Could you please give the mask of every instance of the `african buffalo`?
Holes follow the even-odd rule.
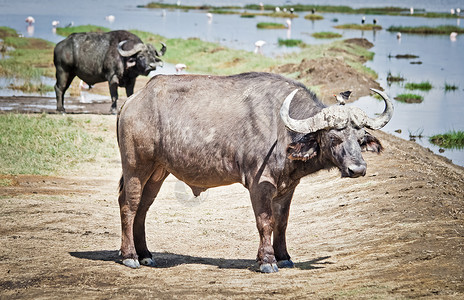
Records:
[[[279,267],[289,267],[294,266],[286,249],[286,230],[292,196],[301,178],[322,169],[339,168],[342,177],[354,177],[365,176],[366,164],[361,154],[362,148],[379,153],[382,149],[380,142],[363,128],[378,129],[386,125],[392,116],[393,106],[385,93],[373,90],[382,96],[386,104],[385,111],[373,120],[358,108],[338,105],[326,107],[302,84],[275,74],[265,73],[246,73],[227,77],[194,75],[172,76],[159,75],[152,78],[142,90],[128,99],[120,111],[117,130],[123,173],[120,183],[119,201],[122,227],[121,253],[124,265],[134,268],[144,265],[154,266],[154,261],[146,245],[145,228],[145,217],[165,178],[171,174],[189,185],[196,196],[211,187],[240,183],[249,190],[260,239],[257,257],[261,272],[277,272]]]
[[[57,44],[54,50],[54,62],[56,69],[56,83],[55,88],[57,103],[57,111],[64,112],[64,95],[75,76],[77,76],[90,85],[100,82],[108,81],[112,102],[111,111],[115,112],[117,108],[118,86],[125,87],[127,96],[133,95],[136,76],[141,75],[148,75],[150,71],[155,70],[157,66],[163,64],[159,57],[165,54],[166,47],[163,43],[159,53],[151,44],[145,44],[135,35],[127,31],[120,30],[103,33],[92,32],[72,34]]]

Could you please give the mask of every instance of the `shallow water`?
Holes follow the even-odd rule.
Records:
[[[396,34],[384,30],[373,32],[333,29],[333,24],[360,23],[362,15],[324,14],[324,20],[311,22],[303,18],[304,13],[300,13],[300,17],[293,20],[291,30],[261,30],[256,28],[256,23],[266,21],[285,23],[285,19],[276,19],[267,17],[241,18],[237,15],[214,15],[210,23],[204,11],[167,10],[164,16],[161,10],[137,8],[136,5],[151,2],[147,1],[135,2],[131,1],[103,0],[96,5],[91,0],[71,1],[47,0],[42,1],[24,0],[19,4],[14,1],[0,0],[0,26],[9,26],[26,36],[32,36],[58,42],[64,38],[55,34],[51,25],[52,20],[60,20],[60,27],[72,22],[76,25],[94,24],[115,29],[138,29],[155,33],[170,38],[183,38],[196,37],[209,41],[218,42],[228,47],[253,51],[255,41],[260,40],[266,41],[263,51],[264,55],[273,56],[299,50],[295,48],[280,47],[277,43],[278,38],[291,38],[300,39],[309,44],[331,42],[312,38],[311,33],[322,31],[330,31],[342,33],[344,38],[363,37],[374,43],[375,58],[366,64],[379,74],[378,80],[381,85],[392,98],[401,93],[412,92],[424,96],[424,101],[420,104],[406,104],[395,101],[395,113],[393,119],[383,130],[409,140],[409,133],[422,134],[425,138],[416,141],[438,153],[439,148],[428,143],[428,136],[450,130],[464,130],[464,65],[463,61],[464,35],[459,35],[454,43],[447,35],[437,35],[427,36],[403,34],[401,40],[396,39]],[[449,24],[463,26],[464,19],[432,19],[397,16],[376,16],[368,15],[366,22],[370,23],[375,17],[384,29],[392,25],[415,26],[425,25],[432,26]],[[404,1],[388,4],[393,6],[425,8],[430,11],[449,11],[449,7],[464,6],[463,1]],[[404,83],[388,85],[386,78],[389,73],[403,76],[407,82],[415,82],[430,81],[434,88],[428,92],[404,90]],[[330,0],[328,1],[310,1],[317,4],[349,5],[354,7],[385,6],[383,1],[353,1],[345,2]],[[383,110],[383,104],[371,97],[365,97],[354,103],[372,114]],[[442,154],[453,160],[456,164],[464,165],[464,150],[447,150]],[[188,4],[199,4],[210,3],[214,5],[245,4],[252,2],[218,1],[182,1]],[[414,54],[422,64],[410,64],[411,60],[387,58],[398,54]],[[33,15],[36,20],[32,31],[23,20],[29,15]],[[443,88],[446,83],[459,86],[457,91],[445,92]],[[173,66],[167,66],[157,72],[175,74]],[[115,20],[112,24],[105,20],[105,15],[115,15]],[[268,3],[282,4],[287,1],[264,1]],[[0,89],[1,95],[12,91]],[[176,1],[163,1],[167,3],[176,3]],[[401,128],[401,134],[394,132]]]

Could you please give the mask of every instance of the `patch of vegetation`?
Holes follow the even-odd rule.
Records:
[[[47,85],[43,84],[42,82],[36,83],[35,83],[31,81],[26,81],[23,85],[18,85],[12,84],[7,87],[12,90],[18,90],[27,93],[35,93],[44,94],[48,92],[54,92],[54,87]]]
[[[56,33],[59,35],[67,37],[68,36],[73,33],[84,32],[109,32],[110,30],[109,28],[100,26],[90,25],[81,25],[81,26],[61,27],[56,28]]]
[[[464,147],[464,131],[457,131],[453,130],[443,134],[438,134],[430,137],[429,140],[432,143],[441,147],[449,149],[463,149]]]
[[[298,39],[283,39],[279,38],[278,41],[279,46],[284,46],[291,47],[302,46],[304,44],[302,40]]]
[[[283,24],[279,23],[267,22],[261,22],[256,24],[257,28],[262,29],[286,29],[287,27]]]
[[[317,14],[309,14],[304,17],[304,18],[308,20],[322,20],[325,18],[321,15]]]
[[[406,103],[420,103],[423,101],[423,97],[421,95],[406,93],[408,94],[401,94],[397,95],[394,99],[401,102]]]
[[[459,87],[457,85],[453,84],[451,84],[445,83],[444,90],[447,91],[455,91],[459,89]]]
[[[344,29],[363,30],[381,30],[383,26],[371,24],[356,24],[352,23],[351,24],[347,24],[337,25],[333,27],[335,28],[340,29]]]
[[[405,80],[402,76],[398,74],[399,75],[395,75],[397,76],[391,74],[391,72],[389,72],[387,76],[387,82],[400,82]]]
[[[249,13],[243,13],[239,16],[242,18],[255,18],[256,16],[255,14]]]
[[[0,174],[39,174],[46,175],[51,174],[64,166],[72,168],[79,162],[92,160],[95,156],[102,141],[91,136],[83,129],[83,125],[70,117],[58,115],[54,115],[0,114]]]
[[[419,56],[411,54],[399,54],[395,56],[389,55],[388,58],[405,59],[412,59],[419,58]]]
[[[462,33],[464,33],[464,28],[462,27],[451,25],[441,25],[436,27],[422,26],[413,27],[407,26],[390,26],[386,31],[397,32],[415,34],[449,34],[453,32]]]
[[[326,39],[341,38],[342,36],[341,34],[332,32],[317,32],[310,35],[313,36],[315,38],[322,39]]]
[[[430,84],[427,80],[426,82],[416,83],[407,83],[405,84],[405,88],[411,90],[417,90],[428,91],[433,88],[432,87],[431,82]]]
[[[54,77],[53,52],[54,44],[45,40],[34,38],[19,37],[18,33],[13,29],[5,27],[0,27],[0,35],[4,41],[4,45],[8,48],[7,52],[8,58],[0,60],[0,76],[12,78],[21,79],[25,82],[25,86],[14,86],[19,89],[35,91],[39,89],[50,89],[50,87],[45,87],[41,82],[41,76]],[[38,88],[33,88],[35,84]]]

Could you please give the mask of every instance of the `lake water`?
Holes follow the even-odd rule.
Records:
[[[285,23],[284,19],[275,19],[267,17],[241,18],[237,15],[214,15],[210,22],[204,12],[196,11],[168,10],[164,16],[161,10],[153,10],[136,7],[151,1],[110,0],[94,1],[89,0],[71,1],[50,0],[36,1],[32,0],[16,1],[0,0],[0,26],[12,27],[25,36],[33,36],[56,42],[64,38],[53,33],[52,20],[59,20],[62,27],[70,23],[77,25],[93,24],[108,27],[112,29],[138,29],[155,33],[170,38],[178,37],[182,38],[197,37],[204,40],[220,43],[228,47],[253,51],[255,41],[264,39],[267,43],[263,48],[264,55],[273,56],[299,50],[295,48],[280,47],[277,43],[278,38],[291,38],[300,39],[309,44],[331,42],[312,38],[311,33],[322,31],[331,31],[343,34],[343,39],[355,37],[363,37],[374,43],[375,58],[366,64],[379,74],[378,80],[381,85],[392,98],[401,93],[407,93],[402,84],[393,84],[389,86],[386,80],[387,74],[400,75],[408,82],[417,82],[428,81],[434,86],[429,92],[411,91],[423,95],[424,101],[419,104],[405,104],[394,100],[395,112],[392,120],[383,130],[408,140],[410,134],[425,136],[415,141],[437,153],[439,148],[429,143],[427,136],[452,130],[464,130],[464,35],[458,35],[456,41],[451,41],[448,35],[437,35],[427,36],[403,34],[400,40],[396,39],[396,34],[383,30],[375,32],[366,32],[351,30],[338,30],[331,27],[337,24],[360,23],[362,15],[332,14],[324,14],[324,20],[312,22],[304,19],[304,13],[300,13],[300,18],[293,19],[291,30],[257,30],[256,23],[265,21]],[[463,27],[464,19],[434,19],[398,16],[377,16],[367,15],[366,22],[370,23],[375,17],[384,29],[392,25],[415,26],[425,25],[432,26],[449,24]],[[404,1],[389,1],[387,6],[412,7],[435,11],[449,12],[450,8],[464,7],[463,0],[419,1],[402,0]],[[293,3],[305,3],[339,5],[348,5],[354,7],[386,7],[385,1],[346,1],[324,0],[322,1],[294,1]],[[354,103],[372,115],[383,110],[383,104],[370,97],[364,97]],[[186,5],[198,5],[207,3],[214,5],[243,5],[254,1],[213,1],[181,1]],[[446,150],[442,155],[452,159],[454,163],[464,166],[464,150]],[[413,60],[389,58],[388,55],[413,54],[420,57]],[[32,28],[27,26],[24,19],[29,15],[34,16],[36,22]],[[444,91],[444,83],[457,85],[459,90],[448,92]],[[271,0],[263,3],[279,5],[291,3],[291,1],[279,1]],[[174,73],[173,67],[169,65],[159,71],[166,73]],[[115,16],[115,21],[111,24],[104,18],[110,14]],[[0,93],[18,93],[0,89]],[[410,64],[411,61],[419,61],[423,64]],[[165,4],[178,2],[165,0]]]

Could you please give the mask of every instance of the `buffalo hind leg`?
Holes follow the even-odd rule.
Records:
[[[271,202],[276,190],[274,185],[268,182],[261,182],[250,189],[251,200],[256,220],[256,223],[260,238],[260,244],[258,250],[257,259],[261,272],[266,273],[278,272],[277,262],[274,253],[274,249],[271,243],[272,232],[274,227],[274,218],[272,214]]]
[[[286,240],[286,230],[288,221],[290,206],[292,198],[294,191],[294,189],[279,197],[274,198],[272,204],[273,215],[275,220],[274,224],[273,235],[273,245],[275,257],[279,268],[290,268],[294,267],[294,263],[291,261],[290,256],[287,251]]]
[[[146,215],[149,208],[154,201],[165,179],[169,173],[162,169],[157,169],[152,175],[145,185],[143,191],[141,199],[134,221],[134,241],[136,250],[139,260],[140,264],[148,266],[155,266],[155,262],[152,257],[152,255],[148,249],[146,241],[145,225]]]
[[[57,68],[56,73],[56,79],[57,79],[56,83],[54,87],[56,95],[57,105],[57,109],[55,109],[59,112],[65,112],[64,105],[64,96],[66,91],[69,87],[75,76],[74,74],[68,72],[61,69],[62,68]]]
[[[142,192],[143,180],[138,177],[134,177],[124,176],[122,180],[122,187],[119,196],[119,201],[122,231],[120,252],[122,256],[122,260],[123,264],[134,269],[140,267],[134,243],[133,229],[134,221],[140,202]]]

